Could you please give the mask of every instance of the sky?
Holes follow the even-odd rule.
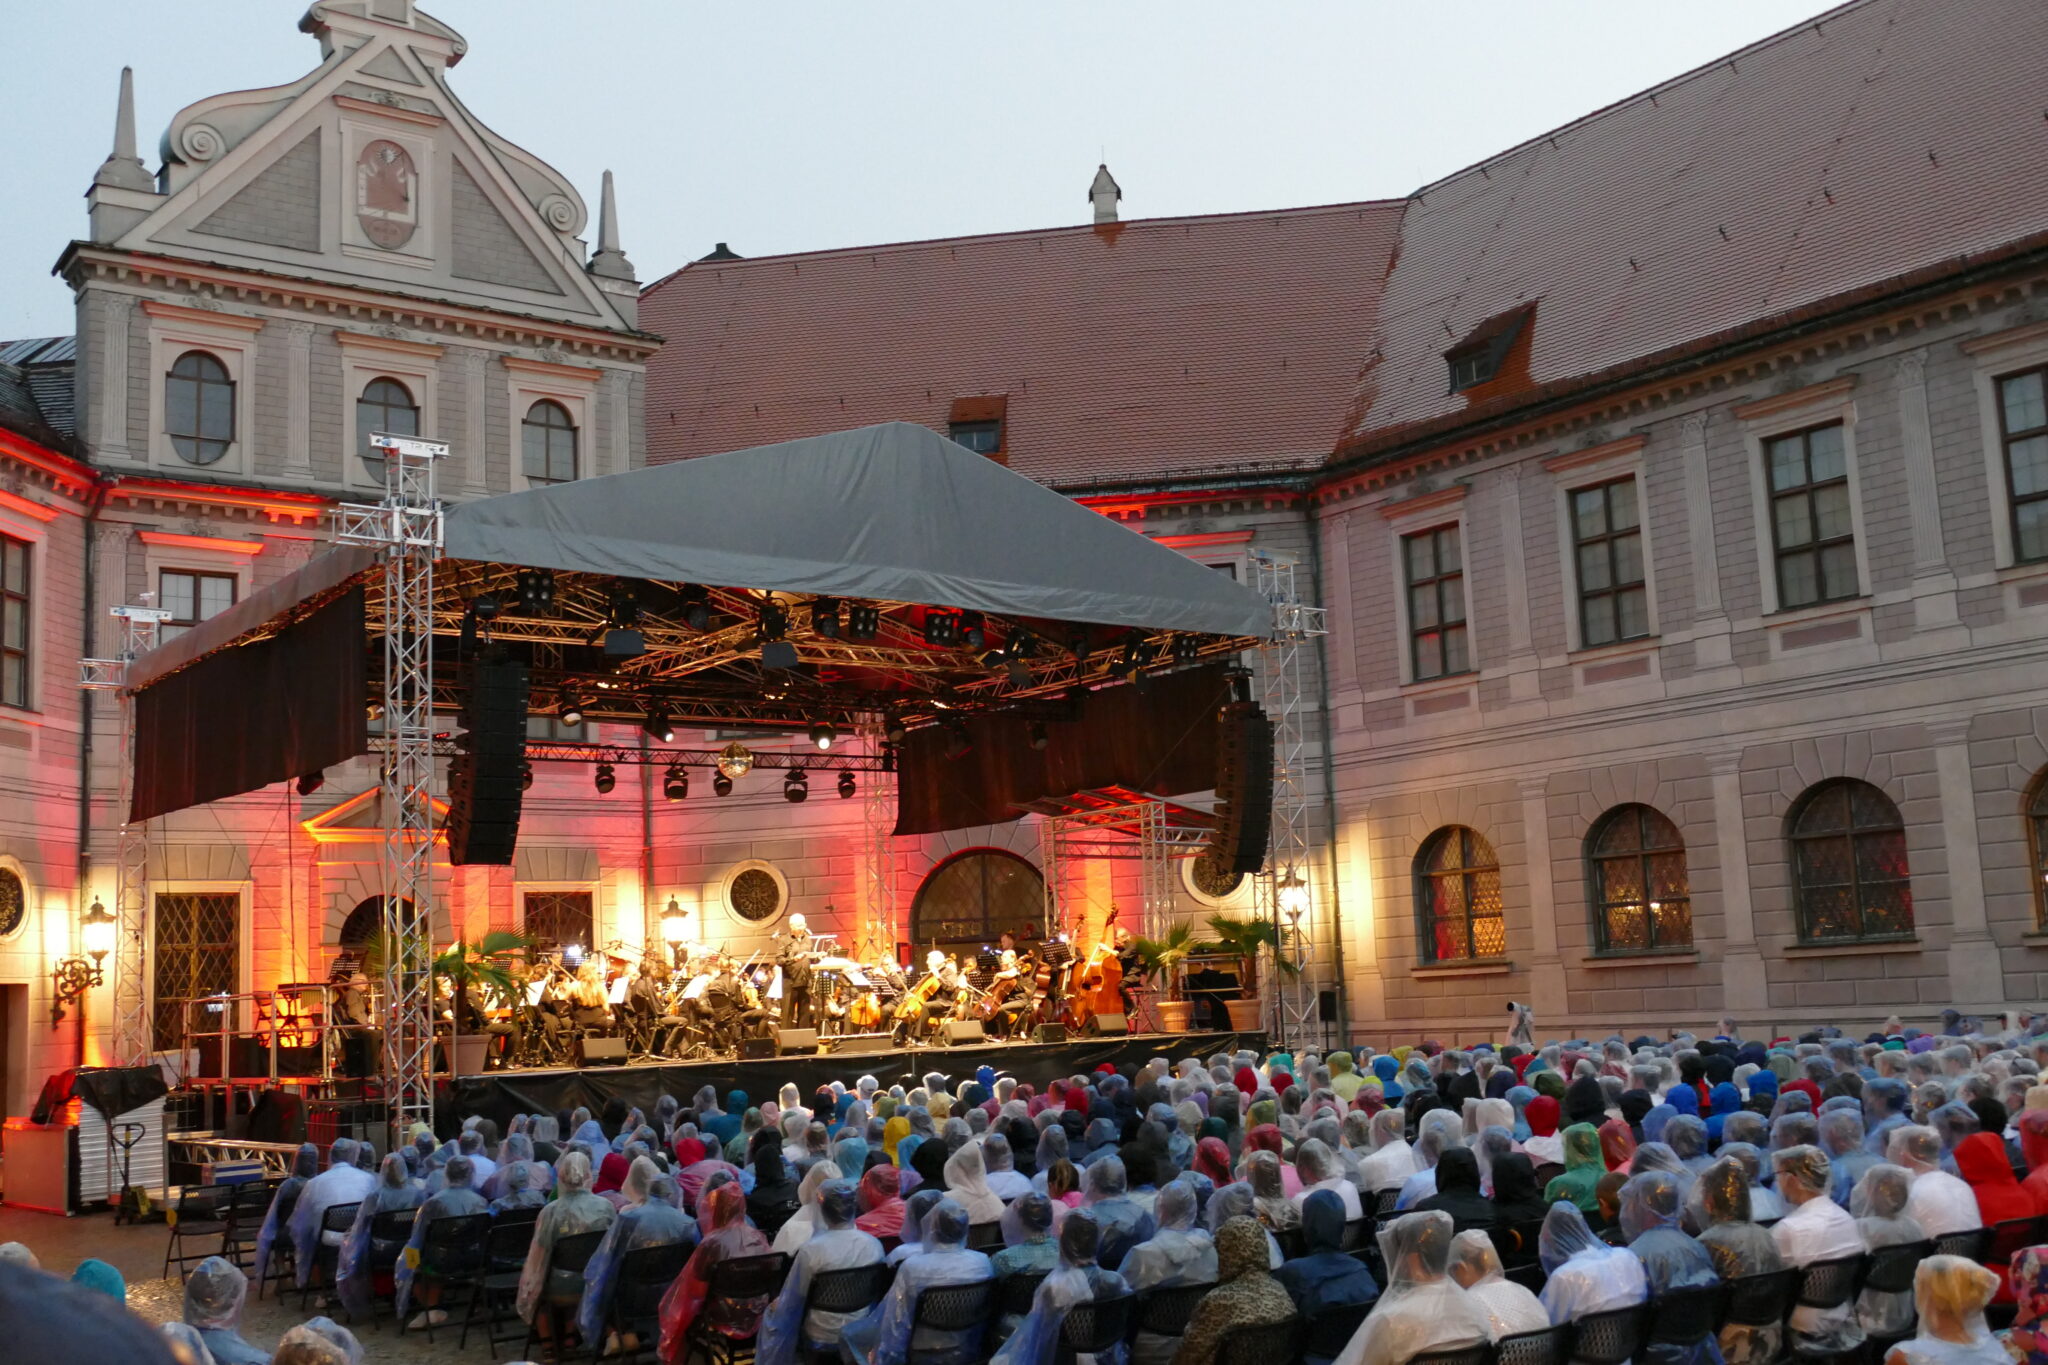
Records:
[[[470,42],[450,82],[472,112],[570,177],[595,210],[602,171],[616,173],[623,243],[643,282],[657,279],[723,242],[749,256],[1087,222],[1086,188],[1104,158],[1122,187],[1125,219],[1253,210],[1395,197],[1825,10],[1817,0],[1459,0],[754,0],[443,0],[423,6]],[[292,82],[318,62],[316,41],[295,29],[306,0],[0,0],[8,51],[0,84],[18,128],[5,157],[10,187],[0,225],[0,338],[70,333],[71,295],[47,270],[86,222],[82,194],[110,147],[119,68],[133,64],[145,164],[177,109],[218,92]]]

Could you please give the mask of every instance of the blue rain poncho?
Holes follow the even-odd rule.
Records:
[[[693,1249],[698,1240],[698,1223],[678,1207],[678,1192],[672,1177],[661,1175],[651,1159],[642,1157],[635,1160],[624,1185],[629,1201],[620,1211],[584,1270],[585,1289],[576,1319],[585,1342],[600,1342],[620,1263],[629,1252],[648,1247],[683,1245]]]
[[[290,1237],[295,1250],[297,1283],[304,1288],[314,1263],[316,1242],[324,1238],[338,1249],[345,1237],[341,1232],[322,1233],[321,1225],[328,1208],[362,1201],[377,1184],[376,1174],[359,1169],[355,1163],[358,1145],[354,1139],[339,1138],[330,1146],[328,1168],[307,1182],[293,1208],[289,1224]]]
[[[1062,1226],[1059,1242],[1059,1266],[1040,1283],[1031,1306],[989,1365],[1051,1365],[1057,1356],[1064,1319],[1073,1307],[1122,1294],[1128,1289],[1122,1276],[1096,1264],[1101,1251],[1101,1227],[1086,1211],[1069,1217]],[[1126,1351],[1122,1341],[1091,1357],[1099,1365],[1122,1365]]]
[[[403,1237],[387,1242],[375,1242],[370,1234],[376,1215],[417,1209],[427,1198],[419,1184],[409,1178],[402,1156],[394,1152],[382,1160],[377,1187],[360,1202],[356,1219],[343,1244],[337,1264],[336,1285],[339,1298],[351,1315],[367,1313],[374,1297],[374,1272],[378,1264],[391,1265],[405,1241]]]
[[[1420,1120],[1417,1139],[1413,1149],[1415,1170],[1403,1183],[1395,1206],[1400,1210],[1408,1210],[1436,1193],[1435,1166],[1444,1149],[1459,1143],[1462,1136],[1462,1121],[1459,1115],[1448,1110],[1430,1110]]]
[[[494,1215],[510,1210],[545,1207],[548,1202],[549,1168],[542,1163],[516,1160],[499,1169],[498,1178],[499,1195],[490,1201],[490,1210]]]
[[[290,1174],[281,1182],[274,1194],[259,1232],[253,1261],[255,1277],[260,1283],[267,1275],[271,1251],[279,1236],[288,1234],[289,1216],[303,1188],[318,1172],[318,1148],[314,1143],[302,1143],[294,1157]]]
[[[554,1245],[564,1237],[608,1228],[619,1212],[611,1202],[590,1192],[592,1173],[589,1157],[581,1152],[568,1152],[558,1161],[558,1186],[555,1198],[542,1209],[519,1283],[515,1304],[522,1319],[531,1321],[549,1274],[547,1267]],[[582,1281],[578,1272],[555,1272],[556,1288],[564,1294]]]
[[[1587,1315],[1644,1303],[1649,1288],[1642,1262],[1625,1248],[1609,1246],[1592,1233],[1577,1205],[1563,1199],[1553,1204],[1538,1239],[1539,1259],[1548,1277],[1540,1298],[1554,1326],[1572,1322]]]
[[[444,1168],[448,1186],[418,1206],[411,1234],[394,1267],[395,1310],[398,1318],[404,1320],[413,1284],[421,1265],[421,1253],[428,1224],[441,1218],[487,1214],[488,1204],[472,1186],[474,1169],[468,1156],[457,1155]]]
[[[1104,1265],[1119,1265],[1132,1246],[1149,1238],[1157,1227],[1154,1217],[1128,1195],[1126,1170],[1121,1159],[1113,1154],[1089,1167],[1083,1177],[1081,1208],[1088,1209],[1100,1228],[1100,1254]]]
[[[1655,1171],[1633,1176],[1620,1191],[1620,1222],[1631,1252],[1643,1265],[1652,1295],[1661,1295],[1669,1291],[1713,1287],[1721,1282],[1710,1254],[1704,1246],[1679,1228],[1685,1193],[1682,1182],[1671,1173]],[[1646,1365],[1724,1365],[1716,1338],[1708,1336],[1692,1347],[1645,1345],[1640,1354]]]
[[[891,1288],[881,1304],[843,1329],[842,1352],[856,1365],[903,1365],[911,1344],[918,1297],[928,1288],[977,1283],[990,1278],[993,1272],[987,1255],[964,1247],[969,1221],[964,1208],[941,1197],[925,1217],[916,1252],[901,1262]],[[969,1365],[980,1358],[982,1325],[956,1332],[918,1328],[914,1342],[923,1365]]]
[[[837,1345],[847,1324],[859,1316],[816,1310],[805,1313],[805,1301],[813,1280],[820,1274],[878,1264],[884,1258],[880,1241],[854,1226],[858,1211],[857,1187],[844,1179],[831,1179],[820,1185],[816,1202],[818,1228],[795,1251],[788,1276],[760,1326],[755,1357],[757,1365],[796,1365],[800,1341],[827,1351]]]
[[[1833,1109],[1821,1115],[1819,1125],[1820,1144],[1829,1157],[1831,1172],[1831,1197],[1844,1208],[1850,1207],[1855,1186],[1864,1173],[1880,1163],[1880,1159],[1865,1148],[1863,1115],[1858,1107]]]
[[[220,1256],[209,1256],[196,1267],[184,1284],[183,1322],[194,1329],[217,1365],[269,1365],[271,1353],[253,1346],[242,1338],[238,1329],[249,1282],[241,1270]]]

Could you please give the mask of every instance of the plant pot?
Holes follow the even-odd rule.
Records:
[[[480,1075],[485,1071],[491,1040],[488,1034],[463,1034],[457,1036],[454,1041],[456,1072],[458,1076]]]
[[[1161,1030],[1170,1034],[1186,1034],[1190,1028],[1193,1005],[1188,1001],[1161,1000],[1154,1002],[1153,1007],[1157,1013]]]
[[[1225,1005],[1233,1032],[1256,1032],[1262,1025],[1262,1002],[1255,998],[1227,1000]]]

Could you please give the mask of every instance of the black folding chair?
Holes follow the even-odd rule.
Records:
[[[702,1352],[715,1365],[736,1365],[753,1361],[759,1316],[786,1279],[791,1257],[781,1253],[726,1260],[713,1267],[707,1288],[707,1302],[690,1328],[688,1349]],[[750,1318],[753,1324],[742,1336],[721,1328],[720,1323],[730,1324]]]
[[[1732,1324],[1758,1329],[1771,1328],[1780,1325],[1791,1310],[1794,1292],[1801,1272],[1794,1270],[1777,1270],[1743,1276],[1724,1282],[1725,1294],[1721,1317],[1722,1325]]]
[[[912,1340],[916,1339],[918,1329],[950,1333],[968,1333],[972,1339],[946,1349],[947,1356],[964,1353],[967,1358],[977,1358],[980,1336],[993,1315],[995,1300],[995,1282],[991,1279],[971,1284],[927,1288],[919,1294],[913,1319]],[[908,1365],[925,1365],[937,1354],[912,1347],[907,1354]]]
[[[1373,1215],[1376,1221],[1384,1222],[1395,1213],[1400,1194],[1400,1188],[1394,1187],[1375,1192]]]
[[[813,1312],[825,1312],[850,1316],[862,1313],[881,1301],[893,1279],[894,1269],[879,1261],[871,1265],[824,1272],[814,1276],[806,1288],[804,1320]],[[801,1338],[800,1354],[811,1365],[825,1365],[839,1358],[838,1342],[816,1343]]]
[[[1871,1252],[1864,1269],[1860,1290],[1888,1294],[1911,1294],[1918,1264],[1935,1253],[1932,1239],[1877,1248]],[[1883,1362],[1891,1347],[1914,1336],[1916,1318],[1910,1318],[1902,1332],[1885,1335],[1873,1334],[1867,1339],[1868,1357],[1872,1362]]]
[[[449,1293],[465,1290],[474,1295],[488,1267],[486,1239],[493,1219],[488,1213],[435,1218],[424,1227],[414,1285],[437,1283],[442,1287],[441,1302],[435,1306],[445,1313],[450,1306]],[[435,1325],[429,1310],[424,1328],[431,1345]]]
[[[520,1340],[517,1330],[501,1338],[497,1329],[502,1321],[519,1322],[515,1312],[500,1311],[515,1308],[519,1282],[537,1227],[536,1218],[507,1219],[506,1214],[499,1214],[485,1237],[486,1268],[466,1306],[458,1349],[466,1348],[467,1333],[480,1307],[485,1313],[483,1328],[492,1351]]]
[[[315,1243],[313,1265],[308,1268],[306,1284],[301,1293],[301,1311],[306,1310],[313,1289],[331,1287],[335,1284],[340,1250],[339,1239],[344,1238],[353,1226],[360,1207],[360,1202],[331,1206],[323,1211],[319,1233]],[[327,1233],[337,1234],[337,1242],[329,1243]]]
[[[1934,1254],[1959,1256],[1981,1263],[1990,1250],[1993,1233],[1991,1229],[1979,1228],[1940,1235],[1934,1238]]]
[[[800,1203],[793,1200],[787,1204],[767,1205],[749,1208],[748,1212],[758,1230],[766,1237],[772,1241],[786,1223],[799,1211]]]
[[[1994,1269],[2006,1268],[2017,1253],[2042,1241],[2043,1219],[2035,1217],[2001,1221],[1992,1227],[1988,1248],[1981,1259],[1983,1264]]]
[[[1343,1227],[1339,1249],[1343,1252],[1355,1255],[1372,1244],[1374,1239],[1375,1221],[1370,1215],[1346,1221]]]
[[[1717,1331],[1725,1296],[1724,1287],[1718,1282],[1710,1285],[1670,1290],[1653,1298],[1650,1303],[1648,1340],[1651,1345],[1689,1350]]]
[[[1306,1255],[1305,1238],[1300,1226],[1275,1231],[1273,1234],[1280,1248],[1284,1260],[1296,1260]]]
[[[1862,1280],[1868,1257],[1862,1254],[1811,1263],[1797,1271],[1798,1285],[1794,1295],[1794,1307],[1828,1311],[1842,1308],[1854,1297]],[[1801,1361],[1823,1359],[1862,1359],[1863,1343],[1859,1342],[1844,1352],[1823,1352],[1796,1348],[1794,1353]]]
[[[1496,1365],[1567,1365],[1571,1330],[1567,1324],[1503,1337],[1493,1345]]]
[[[543,1289],[527,1332],[521,1353],[522,1359],[535,1360],[535,1347],[543,1340],[538,1333],[544,1316],[549,1326],[547,1341],[552,1358],[558,1361],[564,1358],[562,1345],[565,1332],[573,1326],[582,1295],[584,1270],[601,1245],[605,1229],[559,1237],[552,1248],[543,1277]],[[576,1276],[573,1287],[561,1290],[554,1288],[557,1274]]]
[[[165,1218],[169,1228],[163,1274],[167,1278],[172,1264],[179,1266],[181,1281],[185,1276],[184,1266],[223,1251],[230,1218],[229,1211],[237,1186],[185,1186],[180,1189],[177,1200]],[[185,1250],[188,1242],[203,1242],[205,1247],[197,1252]]]
[[[1296,1317],[1282,1324],[1251,1325],[1232,1329],[1219,1336],[1214,1365],[1284,1365],[1299,1358],[1304,1338],[1304,1330],[1300,1319]]]
[[[1134,1298],[1126,1293],[1071,1307],[1062,1321],[1060,1338],[1055,1351],[1055,1365],[1073,1365],[1079,1355],[1094,1355],[1110,1351],[1127,1337],[1133,1316]]]
[[[1533,1260],[1526,1263],[1508,1268],[1504,1272],[1504,1278],[1529,1290],[1540,1295],[1547,1281],[1547,1274],[1540,1262]]]
[[[1342,1353],[1370,1312],[1372,1304],[1364,1304],[1326,1306],[1308,1317],[1303,1327],[1302,1355],[1311,1360],[1332,1360]]]
[[[987,1251],[993,1248],[1000,1248],[1003,1243],[1003,1234],[1000,1222],[989,1222],[970,1225],[965,1242],[966,1249]]]
[[[651,1351],[658,1341],[660,1304],[668,1288],[679,1276],[694,1249],[694,1244],[672,1244],[638,1248],[621,1257],[599,1340],[586,1343],[594,1363],[604,1352],[607,1335],[617,1338],[623,1352],[609,1357],[614,1360],[626,1360]],[[635,1346],[628,1351],[623,1345],[629,1337],[634,1338]]]
[[[288,1283],[294,1278],[295,1249],[289,1234],[289,1225],[298,1197],[304,1187],[303,1182],[291,1187],[289,1191],[281,1189],[272,1197],[278,1208],[268,1264],[262,1274],[254,1277],[255,1296],[261,1300],[266,1284],[272,1281]]]
[[[233,1187],[226,1211],[220,1254],[241,1269],[249,1270],[254,1249],[276,1187],[269,1182],[253,1181]]]
[[[997,1282],[998,1309],[1001,1314],[1021,1317],[1032,1309],[1036,1293],[1049,1272],[1016,1272],[1000,1277]]]
[[[389,1276],[408,1242],[417,1212],[417,1208],[379,1212],[371,1217],[364,1270],[372,1277],[373,1286],[377,1275]]]
[[[1169,1286],[1153,1289],[1139,1296],[1133,1318],[1133,1335],[1143,1334],[1175,1338],[1184,1335],[1187,1324],[1200,1301],[1217,1286],[1212,1283]]]
[[[1646,1334],[1646,1305],[1633,1306],[1584,1316],[1575,1322],[1569,1358],[1580,1365],[1622,1365],[1642,1347]]]
[[[1482,1341],[1472,1345],[1418,1354],[1410,1358],[1409,1365],[1492,1365],[1493,1349],[1490,1342]]]

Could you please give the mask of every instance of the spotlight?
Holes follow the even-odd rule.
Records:
[[[487,594],[478,596],[470,601],[469,608],[474,613],[478,620],[487,622],[495,619],[501,614],[503,607],[499,597]]]
[[[629,581],[615,579],[607,589],[607,620],[609,625],[619,628],[629,628],[638,624],[640,617],[640,608],[635,585]]]
[[[837,788],[839,796],[843,799],[852,798],[856,792],[856,781],[852,771],[843,771],[838,779]]]
[[[602,651],[605,657],[612,659],[622,659],[638,657],[646,653],[645,638],[638,629],[612,628],[605,631],[602,638]]]
[[[614,790],[616,783],[616,773],[613,765],[607,761],[597,764],[594,779],[595,790],[601,795],[608,795]]]
[[[648,708],[643,721],[643,729],[651,738],[664,743],[674,742],[675,734],[674,726],[666,709],[658,706]]]
[[[699,585],[688,585],[681,592],[680,616],[684,624],[691,629],[700,633],[707,631],[712,623],[707,590]]]
[[[783,793],[785,800],[791,803],[801,803],[808,798],[807,775],[803,769],[797,768],[790,771],[785,775]]]
[[[557,711],[557,719],[563,725],[573,727],[582,726],[584,719],[583,709],[574,694],[565,689],[560,694]]]
[[[310,796],[322,788],[325,780],[323,770],[302,775],[296,779],[296,790],[298,795],[302,797]]]
[[[534,780],[535,772],[532,762],[522,762],[520,778],[521,791],[529,790]]]
[[[946,725],[943,749],[944,756],[950,760],[957,760],[972,750],[973,742],[965,726],[957,722]]]
[[[787,698],[789,694],[789,683],[781,676],[768,676],[763,678],[762,695],[764,700],[779,701]],[[776,645],[771,645],[766,648],[776,648]],[[782,648],[790,648],[785,644]]]
[[[1028,631],[1020,628],[1014,631],[1005,642],[1003,648],[1005,658],[1012,659],[1028,659],[1036,656],[1036,638]]]
[[[1201,645],[1200,637],[1183,633],[1175,636],[1172,645],[1172,656],[1175,664],[1188,665],[1197,661]]]
[[[994,669],[1005,664],[1007,657],[1003,650],[991,647],[981,652],[976,660],[985,668]]]
[[[719,797],[725,797],[730,795],[733,789],[733,780],[722,772],[714,777],[712,786],[715,795]]]
[[[666,800],[673,802],[686,799],[689,793],[689,780],[686,770],[679,764],[668,766],[664,774],[663,791]]]
[[[872,641],[878,633],[881,614],[880,609],[871,605],[854,605],[847,607],[846,632],[848,638],[857,641]]]
[[[579,966],[585,954],[585,948],[579,943],[573,943],[565,945],[561,952],[563,963],[572,968]]]
[[[554,605],[554,577],[551,571],[540,570],[525,570],[516,575],[517,593],[521,612],[527,615],[543,615],[552,613]]]
[[[837,738],[837,732],[830,723],[819,722],[810,726],[808,733],[810,741],[819,751],[829,751]]]
[[[1011,684],[1016,687],[1025,687],[1031,683],[1032,677],[1029,665],[1022,660],[1012,658],[1003,663],[1003,668]]]
[[[883,731],[886,743],[892,746],[903,744],[907,732],[901,717],[892,712],[884,714]]]
[[[1133,632],[1126,637],[1121,663],[1121,669],[1126,672],[1133,672],[1145,666],[1150,661],[1150,652],[1146,639],[1140,634]]]
[[[892,748],[883,753],[881,761],[881,770],[885,773],[895,773],[897,769],[897,755]]]
[[[1034,721],[1029,723],[1027,731],[1029,747],[1037,751],[1044,751],[1049,745],[1049,735],[1045,724],[1040,721]]]
[[[957,640],[958,617],[952,613],[936,610],[927,610],[924,620],[923,629],[925,644],[937,647],[949,646]]]
[[[837,598],[821,597],[814,600],[812,607],[811,622],[814,633],[827,639],[838,639],[841,634],[840,608]]]
[[[986,642],[986,633],[982,614],[978,612],[968,611],[959,614],[959,642],[967,648],[973,650],[980,650]]]

